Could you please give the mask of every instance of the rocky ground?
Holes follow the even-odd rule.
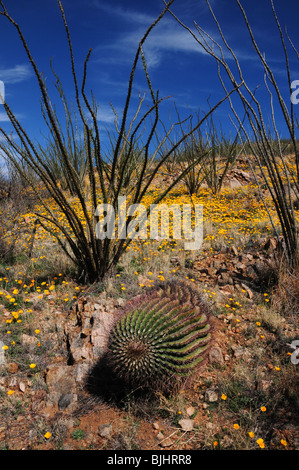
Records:
[[[37,298],[31,298],[33,306],[24,327],[20,324],[16,345],[20,350],[3,357],[0,380],[1,406],[0,441],[2,449],[85,449],[132,450],[263,449],[299,449],[298,412],[298,367],[289,360],[293,352],[291,342],[299,333],[295,315],[281,316],[270,313],[275,310],[277,274],[273,259],[279,251],[279,246],[274,239],[270,238],[262,243],[259,250],[249,248],[241,251],[234,246],[223,246],[217,251],[182,263],[178,255],[170,259],[175,273],[199,290],[210,306],[213,340],[207,364],[192,380],[182,384],[179,391],[173,395],[138,396],[114,390],[104,365],[98,360],[104,355],[109,330],[116,312],[122,309],[128,300],[125,296],[117,298],[87,288],[70,306],[57,306],[54,293],[48,300],[47,311]],[[6,323],[11,314],[2,308],[2,337],[11,325]],[[147,276],[143,274],[142,281],[146,288]]]

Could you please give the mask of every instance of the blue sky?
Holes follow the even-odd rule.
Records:
[[[92,90],[99,107],[98,120],[103,141],[107,143],[106,128],[112,128],[114,118],[110,105],[121,115],[126,95],[130,71],[139,41],[148,27],[165,6],[162,0],[147,0],[143,1],[129,0],[64,0],[63,3],[74,47],[76,68],[80,80],[84,60],[88,50],[92,48],[86,91]],[[159,91],[159,96],[170,96],[161,107],[161,115],[167,127],[177,119],[173,106],[175,102],[183,119],[191,113],[208,111],[208,98],[212,106],[225,95],[218,79],[215,62],[205,53],[191,36],[168,13],[150,34],[144,49],[153,88]],[[74,94],[66,35],[56,0],[26,0],[26,7],[23,0],[5,0],[5,5],[12,17],[19,23],[39,69],[44,73],[53,103],[59,103],[59,98],[52,84],[54,79],[49,66],[51,57],[55,70],[62,80],[68,98],[74,101]],[[6,19],[0,16],[0,79],[5,83],[5,99],[31,137],[39,138],[41,130],[45,130],[40,111],[40,98],[36,80],[16,31]],[[229,43],[237,54],[251,89],[261,84],[257,96],[265,107],[267,117],[268,102],[263,85],[263,73],[252,47],[242,16],[234,0],[213,0],[211,3]],[[271,12],[270,1],[243,0],[243,4],[259,44],[276,76],[285,100],[289,104],[289,91],[287,86],[285,62],[278,32]],[[194,20],[217,40],[219,35],[204,0],[176,0],[171,8],[183,22],[194,30]],[[299,4],[297,0],[276,0],[275,4],[282,27],[286,25],[293,43],[299,47],[299,34],[298,30]],[[146,83],[141,64],[136,73],[132,98],[131,117],[136,109],[139,91],[146,91]],[[217,110],[217,118],[225,131],[230,131],[229,106],[223,105]],[[289,46],[292,81],[299,78],[299,61]],[[11,127],[0,104],[0,125],[7,131]],[[278,113],[277,122],[281,135],[285,136],[285,127]],[[150,97],[148,92],[145,104],[150,103]]]

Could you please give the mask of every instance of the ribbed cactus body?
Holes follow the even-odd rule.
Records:
[[[162,383],[172,379],[187,376],[202,362],[210,341],[210,326],[208,322],[208,309],[196,291],[183,282],[170,282],[154,288],[129,307],[128,311],[118,320],[111,331],[109,343],[109,357],[115,371],[119,376],[135,384],[149,384],[154,385],[155,381]]]

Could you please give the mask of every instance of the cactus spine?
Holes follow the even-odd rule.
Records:
[[[176,381],[181,377],[188,376],[202,362],[210,342],[210,326],[208,322],[208,310],[197,291],[181,281],[163,283],[157,286],[134,303],[130,307],[115,324],[110,334],[108,358],[118,376],[135,385],[153,385]]]

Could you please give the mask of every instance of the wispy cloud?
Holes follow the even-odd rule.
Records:
[[[118,17],[122,19],[131,23],[146,25],[150,25],[155,19],[155,17],[149,14],[132,10],[127,8],[125,9],[120,6],[115,4],[116,3],[110,4],[104,3],[98,0],[92,0],[90,4],[107,14],[113,15],[113,17]]]
[[[28,64],[23,65],[19,64],[20,65],[16,65],[13,67],[4,69],[0,69],[0,80],[1,80],[6,84],[12,84],[19,83],[32,77],[33,73]]]
[[[122,65],[132,61],[133,55],[136,51],[139,43],[147,28],[157,17],[146,13],[124,8],[118,4],[109,5],[99,0],[92,0],[92,4],[107,14],[111,14],[115,18],[121,19],[130,23],[130,30],[117,35],[115,41],[109,44],[99,46],[98,51],[102,53],[98,61],[109,64],[117,64]],[[152,30],[144,46],[148,67],[157,67],[162,61],[165,54],[176,53],[207,55],[207,53],[204,49],[187,30],[181,27],[169,14]],[[191,15],[192,11],[195,7],[191,1],[188,15],[184,10],[184,16],[190,16],[188,23],[190,28],[197,37],[201,40],[199,33],[194,26],[193,19]],[[246,60],[256,60],[256,56],[250,52],[241,50],[238,44],[236,50],[239,59]],[[232,57],[226,49],[218,32],[213,31],[212,37],[223,47],[224,58],[231,61]],[[212,43],[209,37],[205,35],[205,40],[212,48]],[[220,56],[220,52],[215,44],[213,49],[216,54]],[[207,10],[206,5],[201,11]]]
[[[10,122],[10,121],[6,113],[2,112],[0,112],[0,122]]]
[[[162,24],[158,24],[148,37],[144,46],[144,51],[146,58],[148,67],[157,67],[163,59],[164,54],[173,52],[178,53],[182,52],[186,53],[207,54],[187,31],[177,26],[175,23],[168,20]],[[122,33],[113,43],[99,46],[98,51],[100,55],[98,61],[111,64],[124,64],[131,63],[134,55],[137,50],[138,45],[145,32],[145,28],[141,28],[140,25],[129,32]]]
[[[97,114],[97,120],[102,123],[109,124],[115,123],[114,122],[116,117],[112,108],[110,105],[102,104],[99,107]],[[118,115],[122,111],[118,108],[116,108],[115,111]]]

